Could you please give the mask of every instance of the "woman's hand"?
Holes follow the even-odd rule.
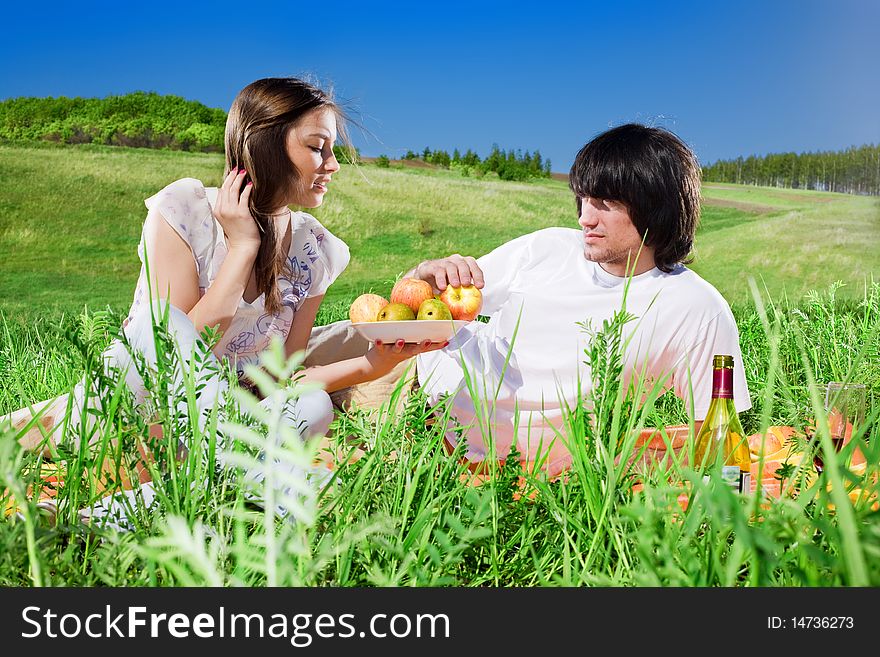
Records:
[[[398,364],[419,354],[441,349],[449,345],[448,341],[435,343],[427,340],[417,343],[406,343],[402,340],[392,343],[387,343],[377,340],[367,353],[366,358],[371,368],[371,374],[376,375],[372,378],[377,378],[388,373]]]
[[[242,183],[246,175],[246,171],[233,169],[228,174],[219,190],[213,213],[216,218],[221,225],[227,238],[229,249],[247,248],[253,250],[259,249],[261,241],[260,232],[257,224],[250,212],[248,203],[253,186],[249,181],[242,190]]]
[[[478,288],[484,287],[483,273],[474,257],[465,257],[458,254],[454,254],[445,258],[425,261],[421,263],[411,272],[411,276],[425,281],[432,285],[436,294],[442,291],[449,285],[456,287],[473,285]]]

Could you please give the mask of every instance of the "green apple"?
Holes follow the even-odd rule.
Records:
[[[390,321],[415,320],[415,314],[409,306],[403,303],[389,303],[380,310],[376,318],[377,321]]]
[[[416,319],[421,320],[452,320],[452,315],[447,305],[439,299],[433,298],[426,300],[421,303]]]

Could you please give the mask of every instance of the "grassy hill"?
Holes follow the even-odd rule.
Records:
[[[825,288],[836,280],[845,283],[842,295],[853,298],[862,297],[865,281],[880,272],[880,198],[711,183],[703,187],[704,206],[702,226],[697,235],[695,269],[732,300],[738,300],[747,294],[747,277],[753,276],[764,283],[775,298],[784,293],[795,300],[809,290]]]
[[[587,586],[880,586],[880,514],[876,510],[880,434],[878,428],[880,289],[875,284],[871,302],[854,309],[831,298],[770,308],[768,330],[754,307],[739,303],[734,307],[753,408],[740,415],[746,434],[765,434],[770,424],[804,428],[818,419],[826,470],[816,481],[810,459],[755,463],[783,498],[741,498],[716,479],[706,485],[666,449],[635,453],[639,466],[628,468],[639,428],[688,422],[684,403],[672,394],[640,406],[632,392],[618,405],[619,384],[608,367],[592,374],[603,394],[575,405],[573,422],[562,431],[575,456],[571,471],[554,483],[510,460],[478,486],[464,463],[446,453],[441,439],[454,425],[439,413],[432,422],[424,389],[413,392],[401,413],[340,412],[330,434],[332,479],[313,502],[303,494],[286,520],[254,507],[264,490],[251,491],[233,467],[212,467],[211,455],[221,435],[215,426],[155,409],[178,409],[185,400],[171,386],[157,385],[150,402],[136,410],[125,395],[106,396],[95,417],[101,427],[88,449],[63,448],[50,459],[18,453],[12,433],[0,427],[0,505],[10,517],[0,521],[0,586],[461,586],[486,587]],[[103,147],[0,147],[0,415],[69,390],[88,367],[83,349],[99,354],[116,332],[101,312],[57,321],[56,313],[110,305],[127,310],[138,271],[136,248],[145,212],[142,200],[182,175],[217,185],[222,164],[219,155]],[[331,312],[343,315],[351,296],[368,288],[387,293],[392,279],[420,259],[456,251],[478,255],[514,236],[548,225],[575,225],[574,204],[564,181],[523,184],[463,178],[451,172],[366,166],[339,174],[319,218],[351,246],[353,263],[330,292]],[[841,279],[852,283],[841,291],[857,297],[863,277],[878,268],[878,208],[876,199],[714,185],[706,186],[705,220],[698,237],[697,269],[734,302],[746,298],[745,274],[762,275],[775,296],[786,290],[792,297]],[[865,381],[869,392],[868,422],[834,458],[821,406],[824,381]],[[114,530],[113,514],[83,522],[78,510],[90,507],[120,483],[118,467],[131,478],[142,449],[147,449],[157,505],[135,503],[125,535]],[[224,445],[244,467],[257,466],[255,450],[234,438],[250,430],[272,442],[282,435],[257,412],[255,399],[220,414],[242,426],[223,425]],[[304,473],[313,466],[311,451],[291,448],[274,452],[283,471]],[[41,489],[58,502],[57,519],[35,505]],[[849,474],[844,464],[857,448],[867,461]],[[159,418],[166,440],[143,440]],[[164,364],[158,380],[166,380],[171,366]],[[270,408],[285,397],[269,394]]]
[[[139,269],[136,248],[146,210],[142,201],[172,180],[186,176],[199,178],[207,185],[220,184],[221,155],[93,146],[0,146],[0,311],[12,318],[110,306],[127,309]],[[526,184],[464,177],[446,170],[365,166],[344,168],[336,177],[324,206],[313,213],[351,247],[352,263],[328,293],[328,301],[344,306],[361,291],[388,292],[393,279],[419,261],[455,252],[479,256],[515,236],[549,226],[576,226],[573,200],[565,182],[547,179]],[[697,237],[697,258],[693,266],[733,303],[748,298],[747,276],[762,279],[774,297],[784,292],[794,298],[838,280],[847,283],[841,293],[858,298],[865,279],[880,269],[880,208],[876,198],[711,184],[704,187],[703,223]]]

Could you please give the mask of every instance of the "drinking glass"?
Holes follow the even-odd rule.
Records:
[[[853,383],[829,382],[826,387],[825,402],[824,406],[828,416],[830,436],[836,451],[840,450],[865,419],[867,397],[865,384]],[[816,459],[817,468],[822,468],[821,454],[817,454]]]

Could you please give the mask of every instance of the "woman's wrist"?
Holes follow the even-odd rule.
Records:
[[[328,393],[376,379],[391,371],[394,365],[385,366],[384,359],[376,359],[372,350],[364,355],[325,365],[314,365],[296,373],[293,378],[301,377],[302,383],[321,383]]]
[[[252,242],[230,242],[228,245],[228,250],[230,254],[234,253],[246,258],[256,259],[260,246],[259,242],[254,243]]]
[[[382,356],[377,349],[371,349],[362,357],[365,361],[364,374],[368,380],[373,380],[389,373],[394,368],[397,363],[391,361],[387,358]]]

